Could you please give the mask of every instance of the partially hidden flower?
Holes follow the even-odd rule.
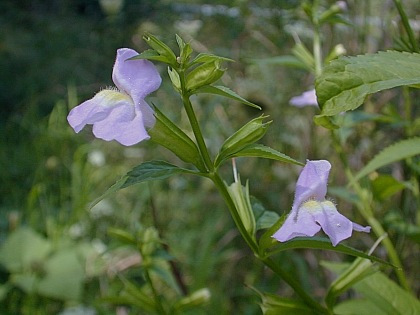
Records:
[[[161,83],[161,78],[156,68],[150,61],[144,60],[126,60],[139,54],[135,51],[127,48],[122,48],[117,50],[116,60],[113,69],[112,78],[117,88],[108,88],[100,91],[95,96],[72,109],[67,118],[69,123],[76,133],[80,132],[87,124],[92,124],[95,137],[103,139],[107,141],[115,140],[126,146],[130,146],[150,138],[145,128],[154,127],[155,121],[154,112],[144,99],[147,95],[158,89]]]
[[[341,241],[350,237],[353,231],[370,232],[370,227],[364,227],[351,221],[338,212],[334,203],[326,199],[327,183],[331,164],[325,160],[319,160],[317,161],[308,161],[301,173],[298,179],[296,186],[295,197],[291,211],[284,223],[281,227],[272,237],[281,242],[284,242],[299,236],[313,236],[322,229],[328,236],[334,247]]]
[[[298,107],[311,106],[318,106],[317,97],[316,98],[315,88],[311,90],[307,91],[302,94],[298,96],[292,97],[289,101],[291,105]]]

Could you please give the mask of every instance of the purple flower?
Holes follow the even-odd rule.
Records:
[[[316,98],[315,88],[311,90],[307,91],[302,94],[298,96],[292,97],[290,100],[290,104],[297,107],[312,106],[318,106],[317,97]]]
[[[353,230],[365,232],[370,232],[370,227],[364,227],[354,223],[338,212],[333,202],[325,199],[327,188],[328,175],[332,165],[327,160],[321,160],[317,161],[308,161],[297,180],[295,196],[291,212],[281,227],[272,237],[282,242],[301,236],[313,236],[322,229],[328,235],[334,247],[341,241],[350,237]]]
[[[84,128],[86,124],[92,124],[95,137],[103,139],[107,141],[115,140],[126,146],[130,146],[150,138],[146,129],[154,126],[155,120],[153,111],[144,99],[149,94],[156,90],[161,85],[161,78],[158,72],[152,63],[146,60],[126,60],[139,54],[135,51],[127,48],[117,49],[117,55],[113,70],[112,78],[117,88],[105,89],[99,92],[91,99],[84,102],[71,110],[67,118],[69,123],[76,133],[80,132]]]

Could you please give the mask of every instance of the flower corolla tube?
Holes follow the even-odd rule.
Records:
[[[144,60],[126,60],[139,54],[135,51],[127,48],[122,48],[117,50],[116,60],[113,69],[112,78],[117,88],[108,88],[100,91],[95,96],[72,109],[67,118],[69,123],[76,133],[80,132],[87,124],[92,124],[95,137],[103,139],[107,141],[115,140],[126,146],[130,146],[150,138],[145,128],[154,127],[155,121],[154,112],[144,99],[149,94],[158,89],[161,83],[161,78],[156,68],[150,61]]]
[[[298,179],[296,186],[295,196],[291,211],[284,223],[276,233],[272,237],[281,242],[287,241],[296,237],[305,236],[313,237],[321,228],[330,239],[334,247],[341,241],[350,237],[353,231],[370,232],[370,227],[364,227],[351,221],[337,211],[336,207],[333,202],[325,198],[327,190],[327,183],[331,164],[325,160],[319,160],[317,161],[308,161],[302,171]]]
[[[315,89],[313,89],[302,93],[301,95],[293,97],[289,100],[290,104],[296,107],[313,106],[318,106],[317,98],[316,94]]]

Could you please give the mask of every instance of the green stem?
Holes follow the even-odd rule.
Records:
[[[370,225],[373,231],[377,237],[381,237],[386,233],[379,221],[374,216],[374,214],[370,206],[370,198],[365,192],[365,191],[358,182],[354,180],[354,177],[351,171],[345,154],[343,151],[336,134],[332,131],[331,133],[334,147],[340,158],[345,168],[345,172],[349,182],[353,184],[354,189],[361,201],[355,205],[359,212]],[[394,246],[389,238],[385,238],[382,242],[386,250],[392,264],[398,267],[395,272],[402,287],[411,293],[411,290],[403,270],[401,262]]]
[[[178,73],[180,77],[181,89],[181,94],[184,106],[194,134],[197,142],[197,144],[208,171],[207,177],[209,177],[213,182],[222,196],[227,205],[233,219],[241,235],[256,257],[262,260],[264,264],[274,271],[277,274],[286,282],[288,283],[307,305],[312,307],[319,313],[324,314],[329,312],[308,294],[304,290],[296,280],[292,276],[292,275],[283,270],[279,265],[269,258],[260,258],[259,248],[253,237],[249,234],[244,226],[234,203],[229,193],[225,184],[215,169],[211,159],[192,105],[190,101],[188,92],[185,87],[185,74],[183,69],[178,69]]]
[[[208,171],[212,172],[214,170],[214,166],[209,154],[208,150],[201,132],[201,130],[195,114],[192,105],[190,101],[189,96],[184,94],[182,97],[185,109],[193,131],[198,147],[203,158]]]
[[[157,311],[159,314],[166,315],[166,312],[161,302],[161,300],[150,276],[150,274],[147,268],[144,269],[145,277],[147,282],[151,288],[155,301],[157,307]]]
[[[320,76],[322,72],[322,61],[321,42],[320,37],[319,26],[318,25],[314,25],[314,30],[313,47],[313,51],[315,66],[315,73],[316,77]]]
[[[401,0],[394,0],[394,2],[396,6],[402,21],[403,25],[408,36],[413,50],[413,52],[420,52],[419,47],[411,27],[409,23],[409,21],[404,9],[401,3]]]
[[[185,72],[183,69],[178,69],[178,73],[180,78],[181,90],[181,95],[184,107],[186,111],[193,132],[200,152],[208,171],[213,173],[214,169],[214,165],[211,159],[206,145],[197,119],[189,97],[189,93],[186,89],[186,85]]]
[[[291,274],[284,270],[274,261],[270,257],[262,258],[260,256],[258,245],[247,231],[241,220],[234,203],[229,193],[225,184],[218,173],[212,173],[209,177],[214,183],[226,203],[236,225],[241,235],[247,244],[258,258],[268,267],[283,279],[287,283],[288,283],[307,305],[314,308],[318,313],[325,314],[329,312],[323,307],[308,294],[293,277]]]

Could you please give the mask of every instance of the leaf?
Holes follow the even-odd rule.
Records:
[[[405,188],[407,187],[401,182],[394,178],[393,176],[385,174],[386,175],[380,175],[372,181],[372,191],[374,196],[378,199],[383,201],[384,200],[399,192]]]
[[[306,165],[294,159],[267,146],[260,144],[252,144],[247,146],[238,152],[237,152],[230,157],[257,157],[276,160],[281,162],[290,163],[302,166]]]
[[[42,295],[66,301],[76,301],[80,299],[82,295],[84,276],[84,266],[79,259],[78,254],[75,248],[70,249],[66,248],[57,252],[45,262],[45,277],[41,279],[38,285],[38,293]]]
[[[148,49],[137,55],[128,59],[129,60],[136,60],[141,59],[157,61],[163,62],[169,64],[170,62],[167,57],[161,55],[156,51],[152,49]]]
[[[145,293],[143,290],[124,278],[121,279],[124,285],[124,289],[119,296],[109,296],[104,298],[103,300],[110,303],[114,304],[118,304],[133,305],[149,313],[153,313],[156,312],[156,305],[155,301],[150,294]]]
[[[411,315],[420,314],[420,301],[418,300],[408,292],[401,288],[393,281],[389,279],[386,275],[379,271],[369,276],[354,285],[354,289],[368,300],[375,304],[381,311],[379,314],[396,315],[400,314],[403,315]],[[326,262],[322,262],[322,265],[332,271],[339,274],[344,272],[350,264],[344,263]]]
[[[358,282],[378,271],[368,259],[357,258],[351,265],[332,282],[329,288],[326,296],[325,301],[329,308],[332,308],[334,305],[337,297]]]
[[[244,104],[258,109],[261,110],[261,107],[255,104],[248,101],[237,94],[228,88],[223,86],[214,86],[208,85],[200,88],[193,92],[196,94],[202,93],[206,93],[218,95],[226,97],[235,100]]]
[[[420,136],[415,138],[407,139],[393,144],[384,149],[378,154],[361,170],[357,173],[353,181],[354,182],[358,181],[358,180],[379,168],[388,164],[407,158],[420,154]]]
[[[388,313],[383,312],[376,304],[369,300],[365,299],[355,299],[351,300],[345,301],[337,305],[334,309],[334,314],[341,315],[356,315],[354,314],[361,315],[385,315]]]
[[[130,186],[136,184],[148,181],[158,180],[167,178],[176,174],[184,173],[191,174],[197,174],[196,172],[182,168],[176,166],[171,164],[164,161],[150,161],[141,164],[135,167],[113,185],[102,195],[93,201],[89,208],[91,208],[97,204],[98,202],[107,197],[113,193],[119,190]]]
[[[321,109],[321,116],[332,116],[345,111],[353,110],[360,106],[364,101],[367,95],[388,89],[400,86],[412,85],[420,83],[420,54],[392,51],[388,51],[375,54],[369,54],[352,57],[342,57],[333,61],[324,68],[324,72],[316,81],[317,98]]]
[[[238,174],[238,181],[234,182],[229,186],[227,186],[228,191],[234,203],[241,221],[246,230],[251,237],[255,239],[256,227],[256,221],[254,215],[253,208],[251,204],[249,192],[249,186],[247,181],[245,186],[242,186],[241,181]]]
[[[156,107],[154,107],[154,113],[156,120],[154,127],[148,130],[152,140],[157,143],[168,149],[185,162],[193,164],[201,171],[205,171],[206,168],[196,145],[183,131],[168,118]]]
[[[216,61],[208,62],[200,65],[187,74],[186,81],[186,89],[193,92],[198,89],[206,85],[210,85],[218,80],[224,75],[225,69],[220,69],[220,62]]]
[[[279,242],[273,238],[272,235],[281,227],[285,220],[287,216],[286,214],[283,214],[273,225],[266,230],[260,238],[258,244],[259,242],[259,248],[261,252],[261,253],[265,254],[265,251],[269,248],[273,246]]]
[[[174,308],[175,312],[183,314],[183,312],[199,307],[201,307],[209,302],[209,301],[211,297],[211,293],[208,288],[204,288],[196,291],[195,291],[187,296],[186,296],[179,300],[175,303]]]
[[[277,295],[268,293],[263,293],[252,287],[251,287],[260,297],[263,300],[260,306],[264,315],[275,315],[279,314],[296,315],[313,315],[314,311],[301,301],[281,297]]]
[[[0,248],[0,262],[9,272],[19,272],[30,269],[33,266],[37,264],[43,263],[51,249],[51,245],[48,240],[43,237],[29,228],[22,227],[12,232]]]
[[[261,202],[256,198],[252,196],[251,195],[250,200],[252,206],[252,210],[256,221],[256,231],[263,229],[267,229],[271,227],[277,222],[280,217],[276,212],[270,211],[266,209],[265,208]]]
[[[151,48],[152,48],[160,55],[167,58],[167,63],[168,63],[174,66],[177,64],[176,59],[176,57],[172,50],[164,43],[158,39],[158,38],[153,35],[149,33],[146,33],[143,37],[143,38]]]
[[[378,272],[368,277],[354,286],[355,290],[371,301],[387,314],[391,315],[395,315],[399,314],[404,315],[413,315],[420,314],[420,301],[403,289],[381,272]]]
[[[261,116],[251,120],[243,126],[227,139],[225,141],[222,146],[218,155],[216,158],[214,163],[217,168],[220,164],[224,161],[238,152],[249,145],[254,143],[263,137],[272,121],[266,122],[262,121],[268,116]]]
[[[190,65],[194,65],[194,64],[211,62],[216,61],[226,61],[233,62],[235,61],[229,58],[223,57],[222,57],[207,53],[199,53],[192,61]]]
[[[314,71],[315,67],[315,60],[313,56],[309,50],[301,43],[298,43],[293,47],[292,52],[302,63],[306,65],[306,68],[310,71]]]
[[[290,249],[318,249],[329,250],[353,256],[364,258],[381,263],[382,264],[397,268],[388,262],[377,257],[369,255],[363,252],[343,244],[339,244],[334,247],[331,243],[329,239],[325,238],[317,237],[307,238],[309,237],[299,237],[293,239],[286,242],[276,242],[277,244],[276,248],[272,250],[268,253],[268,256]]]

